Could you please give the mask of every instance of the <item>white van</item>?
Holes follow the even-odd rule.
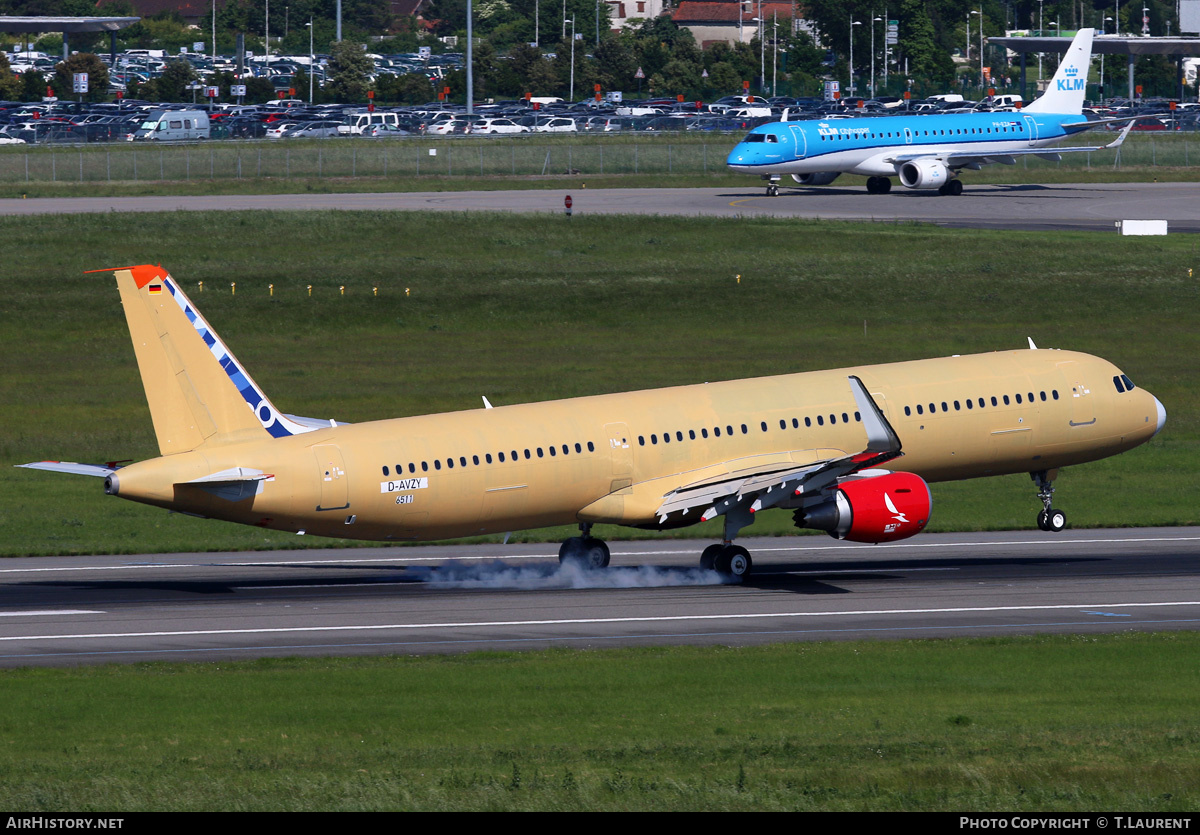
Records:
[[[129,141],[171,141],[206,140],[210,138],[210,124],[208,114],[200,110],[152,110],[135,132],[129,136]]]
[[[365,112],[349,113],[345,118],[344,124],[338,126],[338,135],[362,135],[364,129],[370,126],[384,125],[394,128],[399,128],[398,114],[391,112]]]
[[[1003,107],[1010,108],[1019,109],[1024,106],[1023,97],[1019,94],[1005,94],[993,96],[987,102],[994,107],[999,108]]]

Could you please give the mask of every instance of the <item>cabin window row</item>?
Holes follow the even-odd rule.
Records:
[[[986,134],[1015,132],[1023,133],[1023,129],[1019,126],[999,127],[994,128],[974,128],[938,129],[912,132],[914,136],[931,136],[978,135]],[[845,134],[829,135],[821,134],[821,140],[848,139],[852,138],[856,139],[900,138],[901,134],[897,132],[866,133],[860,132],[854,132]]]
[[[732,437],[737,433],[731,424],[724,427],[714,426],[711,431],[713,437]],[[687,440],[706,439],[710,438],[710,431],[706,426],[698,430],[692,429],[687,430]],[[661,443],[668,444],[672,442],[672,433],[668,431],[661,434]],[[831,412],[828,416],[828,424],[833,425],[839,424],[839,415]],[[826,415],[815,416],[815,426],[826,426]],[[649,444],[656,445],[660,442],[660,436],[655,432],[649,435]],[[674,433],[674,442],[681,442],[685,440],[683,431],[677,429]],[[849,413],[843,411],[840,415],[840,423],[851,423],[851,418]],[[752,430],[744,422],[740,427],[740,435],[748,435]],[[759,428],[762,434],[768,432],[770,428],[766,421],[761,421]],[[805,427],[813,427],[814,417],[807,416],[803,419]],[[644,435],[638,435],[639,446],[646,446],[648,438]],[[800,419],[792,417],[791,428],[800,429]],[[779,419],[779,430],[788,429],[788,420]],[[854,422],[861,422],[861,414],[855,410],[853,417]]]
[[[444,458],[446,469],[463,468],[474,465],[514,462],[522,460],[519,450],[499,451],[494,457],[492,453],[485,453],[482,457],[476,453],[469,458],[464,456]],[[554,446],[530,448],[523,449],[523,459],[565,457],[571,454],[582,454],[584,447],[590,453],[595,451],[595,444],[589,440],[586,445],[577,442],[573,445],[563,444],[559,447]],[[427,461],[407,463],[407,473],[430,472],[431,464]],[[433,459],[432,470],[437,471],[443,470],[443,459]],[[406,469],[405,465],[397,464],[394,469],[397,476],[404,474]],[[382,471],[385,477],[390,476],[390,467],[384,464]]]
[[[1032,404],[1036,402],[1034,392],[1028,392],[1024,395],[1017,393],[1011,398],[1008,394],[988,398],[980,397],[975,400],[969,398],[965,399],[965,409],[974,410],[976,406],[980,409],[986,408],[988,400],[993,407],[1012,405],[1014,401],[1019,405],[1026,403]],[[915,407],[907,405],[904,408],[904,414],[910,417],[914,412],[918,415],[925,415],[927,408],[929,414],[936,414],[939,410],[937,402],[932,402],[927,405],[917,403]],[[1039,391],[1040,401],[1045,402],[1052,399],[1056,402],[1059,398],[1058,390],[1051,390],[1049,398],[1046,391]],[[940,401],[940,411],[944,413],[951,411],[951,404],[946,401]],[[953,411],[962,411],[963,403],[958,400],[953,400],[952,405]]]

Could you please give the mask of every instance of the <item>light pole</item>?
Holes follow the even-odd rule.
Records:
[[[969,69],[971,39],[970,34],[970,16],[976,12],[967,11],[966,20],[966,51],[965,56]]]
[[[574,53],[575,31],[575,21],[573,17],[569,22],[571,26],[571,53],[570,76],[570,94],[569,101],[574,104]]]
[[[760,43],[760,69],[759,84],[760,94],[765,93],[765,20],[762,13],[762,0],[758,1],[758,24]]]
[[[313,81],[314,67],[313,23],[312,17],[306,25],[308,27],[310,36],[310,61],[308,70],[309,78],[309,95],[308,102],[310,106],[313,104],[313,97],[314,85]]]
[[[853,38],[854,26],[861,25],[861,22],[853,20],[853,15],[850,16],[849,37],[849,67],[848,90],[849,94],[853,95],[855,90],[854,83],[853,43]]]
[[[871,84],[870,86],[872,99],[877,98],[875,58],[876,60],[874,31],[875,31],[874,23],[882,20],[877,16],[872,18],[871,35]]]
[[[1043,0],[1039,0],[1038,37],[1042,37],[1043,23]],[[1042,53],[1038,52],[1038,77],[1039,83],[1042,79]]]
[[[1104,74],[1104,53],[1100,53],[1100,82],[1101,102],[1103,103],[1105,97]],[[1114,19],[1110,17],[1105,17],[1103,21],[1103,29],[1106,30],[1108,22]]]
[[[1148,8],[1143,4],[1142,10],[1143,16],[1142,21],[1142,35],[1145,37],[1149,35],[1149,27]]]
[[[884,65],[883,72],[884,76],[885,90],[889,89],[888,88],[890,54],[890,40],[887,21],[887,13],[886,6],[884,11],[885,33],[885,41],[883,57],[884,61]]]
[[[980,17],[979,26],[979,30],[980,46],[978,55],[980,66],[980,79],[981,95],[984,88],[984,69],[983,65],[984,57],[984,20],[981,0],[981,4],[978,13]]]
[[[777,9],[773,14],[773,69],[772,92],[772,97],[777,96],[777,75],[778,31]]]

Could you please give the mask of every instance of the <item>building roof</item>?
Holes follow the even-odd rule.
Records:
[[[1092,42],[1092,54],[1149,55],[1153,54],[1176,55],[1200,55],[1200,38],[1190,37],[1145,37],[1120,35],[1095,36]],[[1070,36],[1056,37],[987,37],[988,43],[1019,52],[1065,53],[1072,41],[1075,33],[1071,31]]]
[[[775,18],[790,19],[793,15],[793,5],[789,2],[770,2],[754,3],[752,12],[743,13],[741,2],[726,0],[682,0],[672,14],[674,22],[681,25],[692,24],[746,24],[758,16],[760,7],[764,19],[769,21]]]
[[[213,7],[213,0],[130,0],[135,12],[144,17],[150,17],[168,11],[178,12],[184,19],[195,19],[211,16]],[[228,0],[216,0],[216,9],[223,9],[227,4]]]
[[[64,32],[69,33],[111,31],[119,30],[138,22],[139,17],[71,17],[49,16],[26,17],[14,16],[0,16],[0,31],[18,33]]]

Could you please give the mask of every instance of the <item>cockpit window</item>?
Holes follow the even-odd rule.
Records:
[[[1135,387],[1135,386],[1127,375],[1123,374],[1119,376],[1126,386],[1127,390],[1132,391]]]
[[[1121,393],[1133,390],[1135,387],[1130,378],[1124,374],[1113,377],[1113,381],[1117,391]]]
[[[752,133],[746,136],[743,141],[749,143],[761,143],[765,142],[770,143],[778,143],[778,137],[772,134]]]
[[[1125,390],[1124,384],[1120,376],[1115,376],[1112,378],[1117,391],[1120,393],[1124,393],[1126,389]]]

